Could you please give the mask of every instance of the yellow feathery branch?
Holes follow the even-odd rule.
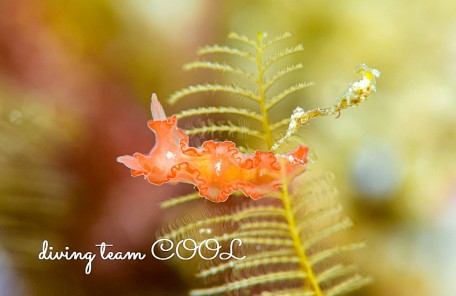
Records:
[[[223,132],[227,132],[230,134],[234,133],[251,136],[256,137],[262,139],[263,135],[259,132],[257,130],[253,130],[247,127],[234,125],[235,124],[229,124],[227,125],[209,125],[191,129],[186,131],[187,135],[204,134],[210,134]]]
[[[194,116],[212,114],[232,114],[239,115],[251,118],[257,121],[261,121],[260,115],[256,112],[247,109],[232,107],[214,107],[204,107],[192,109],[187,109],[175,114],[178,119]]]
[[[174,104],[181,99],[192,94],[210,92],[223,92],[230,93],[234,95],[239,95],[257,102],[258,100],[257,96],[252,92],[244,88],[239,86],[235,86],[214,84],[207,84],[203,85],[198,85],[190,86],[186,88],[180,90],[171,95],[168,101],[171,105]]]
[[[241,69],[237,68],[235,68],[225,63],[221,63],[206,61],[195,61],[184,65],[184,70],[189,71],[187,70],[200,69],[208,69],[216,71],[219,71],[223,73],[232,73],[249,80],[252,82],[255,82],[255,77],[250,73],[248,73]]]
[[[209,45],[211,46],[206,46],[202,48],[197,51],[197,55],[201,55],[217,53],[221,53],[228,54],[240,57],[248,60],[254,63],[256,63],[255,57],[250,53],[245,51],[228,47],[229,46]]]
[[[291,94],[295,92],[303,89],[307,87],[315,85],[314,84],[314,82],[309,82],[305,83],[299,83],[288,88],[282,91],[282,92],[275,96],[270,99],[266,104],[266,109],[269,110],[275,105],[281,101],[286,97]]]
[[[264,69],[266,69],[274,63],[283,58],[293,54],[296,53],[301,52],[304,50],[304,46],[301,44],[297,45],[296,46],[287,48],[269,57],[269,58],[264,65]]]
[[[229,39],[231,39],[239,41],[249,45],[255,48],[256,48],[257,44],[254,40],[252,40],[244,35],[241,35],[237,33],[233,32],[231,32],[228,36]]]
[[[281,35],[278,36],[271,39],[269,39],[264,43],[265,47],[266,48],[278,42],[291,37],[294,35],[290,32],[286,32]]]
[[[269,89],[276,81],[285,75],[297,70],[304,68],[302,63],[297,63],[299,64],[292,65],[278,71],[274,73],[270,79],[264,83],[264,86],[265,90]]]

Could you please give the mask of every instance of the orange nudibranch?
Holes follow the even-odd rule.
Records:
[[[257,199],[273,191],[277,191],[282,184],[283,176],[294,176],[304,172],[307,158],[308,147],[300,145],[296,150],[285,155],[277,155],[271,152],[257,151],[252,156],[241,153],[231,141],[216,142],[211,140],[204,142],[200,148],[189,147],[189,136],[177,127],[177,119],[174,114],[171,118],[167,118],[155,94],[153,94],[151,108],[153,119],[148,121],[149,128],[155,133],[156,143],[150,152],[146,155],[139,153],[118,157],[117,161],[131,169],[132,176],[138,176],[142,175],[151,183],[157,185],[168,183],[182,182],[193,184],[198,188],[200,195],[214,202],[225,202],[229,195],[236,191],[240,191],[253,199]]]

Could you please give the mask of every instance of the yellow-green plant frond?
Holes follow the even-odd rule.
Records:
[[[178,205],[184,203],[196,200],[201,199],[201,197],[198,192],[194,192],[187,195],[181,196],[167,200],[161,203],[160,206],[164,209],[173,207]]]
[[[223,114],[238,115],[247,117],[255,120],[261,123],[261,116],[256,112],[247,109],[232,107],[200,107],[202,108],[188,109],[184,110],[176,114],[177,118],[179,119],[193,116],[197,116],[213,114]]]
[[[235,74],[241,77],[249,80],[254,83],[255,79],[254,75],[243,70],[242,69],[233,67],[226,63],[222,63],[207,61],[194,61],[183,66],[184,70],[203,69],[208,69],[216,71],[219,71],[223,73],[230,73]]]
[[[304,46],[301,44],[292,47],[288,47],[281,51],[277,52],[277,53],[270,56],[264,64],[263,67],[265,70],[275,63],[276,62],[284,58],[293,54],[298,53],[304,51]]]
[[[184,65],[184,70],[206,69],[218,72],[232,73],[242,80],[234,84],[198,84],[189,86],[174,93],[167,99],[170,104],[174,104],[180,100],[195,94],[210,93],[215,95],[224,94],[236,99],[248,99],[255,103],[248,108],[214,107],[197,108],[181,112],[178,116],[183,117],[207,114],[224,113],[240,115],[246,117],[246,125],[250,126],[251,122],[261,122],[262,128],[259,133],[245,130],[247,135],[260,136],[264,139],[268,148],[272,147],[274,140],[270,126],[269,109],[292,94],[314,83],[298,83],[286,89],[279,91],[276,95],[272,95],[267,92],[279,79],[283,79],[292,73],[303,68],[303,64],[299,63],[288,66],[270,73],[266,73],[266,69],[285,57],[303,50],[303,45],[298,45],[283,49],[271,54],[265,54],[267,50],[274,44],[278,43],[292,36],[291,33],[286,33],[274,38],[269,38],[263,33],[258,34],[255,40],[236,33],[230,33],[229,38],[243,44],[247,49],[216,45],[206,46],[197,51],[198,56],[205,56],[211,54],[227,54],[235,58],[229,62],[223,62],[199,60]],[[233,131],[233,128],[212,126],[207,125],[203,128],[189,129],[190,134],[218,131]],[[253,62],[256,66],[256,71],[250,72],[239,66],[232,65],[238,60],[241,66],[246,60]],[[241,127],[234,127],[236,132],[245,132]]]
[[[248,127],[236,125],[232,123],[227,124],[221,124],[217,125],[213,124],[210,125],[206,125],[188,130],[186,132],[188,135],[205,134],[213,135],[217,133],[222,133],[226,132],[230,135],[234,134],[238,134],[245,137],[250,136],[262,139],[262,135],[259,131],[248,128]]]
[[[282,91],[278,94],[274,96],[269,100],[267,102],[265,107],[268,112],[271,108],[284,99],[289,95],[295,92],[303,89],[309,86],[313,86],[315,84],[312,82],[308,82],[306,83],[299,83],[292,86]]]
[[[279,35],[277,36],[266,40],[265,45],[265,47],[268,47],[278,42],[289,38],[293,36],[294,35],[290,32],[286,32]],[[265,34],[264,32],[263,34]]]
[[[172,225],[163,233],[162,237],[178,241],[191,236],[199,244],[210,238],[226,244],[235,239],[239,239],[243,244],[232,253],[239,258],[244,256],[243,260],[234,259],[205,261],[196,276],[205,282],[204,287],[192,290],[189,295],[243,295],[254,291],[260,295],[340,295],[367,284],[371,279],[363,276],[355,265],[345,263],[344,255],[364,247],[364,242],[342,243],[334,237],[335,233],[344,230],[352,225],[350,220],[342,216],[342,208],[335,200],[335,193],[331,175],[322,175],[314,176],[310,175],[299,178],[285,189],[281,201],[266,198],[255,202],[248,202],[235,210],[211,208],[202,213],[192,214]]]
[[[335,200],[336,191],[330,177],[313,177],[309,169],[299,178],[284,175],[281,189],[255,201],[247,199],[241,207],[224,207],[218,204],[211,204],[205,212],[188,215],[161,232],[160,237],[177,241],[190,237],[200,244],[211,238],[226,243],[238,239],[243,243],[232,253],[238,257],[246,256],[243,260],[206,260],[197,276],[204,282],[204,287],[192,290],[189,295],[297,295],[316,296],[341,295],[368,283],[369,279],[361,275],[355,266],[346,264],[341,258],[345,254],[363,247],[364,243],[346,243],[339,240],[340,234],[354,223],[342,216],[343,209]],[[236,106],[243,105],[241,109],[230,105],[233,100],[225,102],[221,106],[210,106],[198,107],[177,113],[178,119],[207,115],[239,116],[243,125],[205,122],[203,126],[185,128],[189,135],[222,133],[229,140],[233,140],[233,136],[244,135],[246,148],[241,149],[250,153],[259,147],[275,153],[286,154],[304,143],[297,131],[315,117],[335,115],[346,108],[359,105],[375,91],[376,78],[380,75],[379,71],[364,65],[359,66],[356,71],[360,76],[360,80],[353,82],[334,105],[324,108],[319,107],[305,111],[302,107],[298,107],[281,117],[274,113],[274,122],[270,116],[275,110],[274,106],[296,95],[314,82],[301,82],[283,89],[277,82],[283,81],[305,67],[302,63],[283,64],[289,56],[304,51],[301,44],[280,48],[281,42],[293,36],[288,32],[270,39],[265,33],[259,33],[254,39],[235,33],[230,33],[229,38],[243,47],[214,45],[206,46],[197,51],[198,56],[215,60],[198,60],[185,65],[184,70],[205,69],[219,73],[229,73],[239,80],[220,84],[199,84],[187,87],[172,94],[167,101],[172,104],[195,94],[211,93],[216,101],[220,101],[219,95],[237,100]],[[166,208],[198,200],[198,194],[194,193],[165,202],[161,206]],[[220,56],[229,57],[228,61],[219,62],[215,59]],[[243,194],[235,193],[231,197],[238,196]]]
[[[298,63],[279,70],[274,73],[273,74],[269,80],[265,81],[264,85],[264,89],[267,90],[279,79],[283,77],[287,74],[291,73],[294,71],[298,70],[303,69],[304,65],[302,63]]]
[[[255,48],[257,45],[256,41],[251,39],[244,35],[241,35],[235,32],[231,32],[228,36],[228,38],[235,40],[237,40],[251,46]]]
[[[240,86],[225,85],[213,84],[207,84],[203,85],[197,85],[188,87],[181,90],[173,94],[168,100],[169,104],[174,104],[181,99],[189,95],[201,93],[213,92],[212,93],[218,92],[222,92],[237,96],[239,96],[250,99],[254,101],[258,101],[258,97],[252,92]]]
[[[271,130],[274,131],[278,129],[282,128],[289,125],[290,121],[290,118],[285,118],[277,122],[271,124],[270,127]]]
[[[196,52],[198,55],[202,55],[220,53],[231,55],[235,56],[240,57],[251,62],[256,63],[256,61],[254,57],[251,53],[241,50],[233,48],[231,48],[227,46],[211,45],[212,46],[207,46],[200,49]]]

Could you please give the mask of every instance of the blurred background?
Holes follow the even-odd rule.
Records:
[[[207,44],[234,44],[225,37],[233,31],[255,38],[257,32],[266,31],[272,36],[288,31],[294,32],[292,43],[304,43],[305,51],[291,58],[304,63],[304,70],[299,72],[299,80],[315,81],[315,86],[295,94],[293,102],[307,108],[331,105],[355,78],[353,67],[362,62],[382,71],[377,93],[358,108],[344,111],[339,119],[323,118],[314,121],[303,131],[318,159],[315,165],[335,174],[342,202],[355,223],[355,233],[369,244],[356,261],[375,281],[354,295],[456,295],[456,26],[456,6],[451,0],[427,2],[406,1],[212,1],[154,0],[108,1],[0,0],[0,112],[0,295],[182,295],[193,280],[190,274],[168,263],[148,258],[142,261],[94,261],[91,275],[84,275],[85,261],[41,261],[37,258],[45,239],[57,250],[96,251],[95,245],[103,241],[114,245],[115,251],[139,251],[148,253],[156,233],[171,214],[159,208],[159,202],[186,192],[189,187],[149,185],[140,178],[131,178],[127,169],[114,160],[117,156],[151,149],[153,136],[146,126],[151,93],[155,91],[162,100],[177,90],[192,83],[213,80],[207,72],[184,72],[181,65],[195,59],[195,50]],[[164,106],[169,115],[183,106]]]

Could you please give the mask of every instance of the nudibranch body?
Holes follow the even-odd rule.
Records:
[[[277,155],[271,152],[256,151],[254,155],[245,155],[238,150],[233,142],[229,141],[217,142],[211,140],[204,142],[200,148],[189,147],[189,136],[177,127],[177,119],[175,115],[168,119],[154,93],[151,106],[153,120],[148,121],[148,126],[156,135],[156,144],[147,155],[136,153],[132,156],[120,156],[116,160],[131,169],[132,176],[138,176],[142,175],[151,183],[157,185],[180,182],[193,184],[198,188],[200,195],[214,202],[221,202],[226,201],[229,195],[236,191],[240,191],[253,199],[257,199],[273,191],[277,191],[282,184],[284,176],[300,174],[304,171],[307,160],[308,147],[299,146],[296,150],[285,155]]]

